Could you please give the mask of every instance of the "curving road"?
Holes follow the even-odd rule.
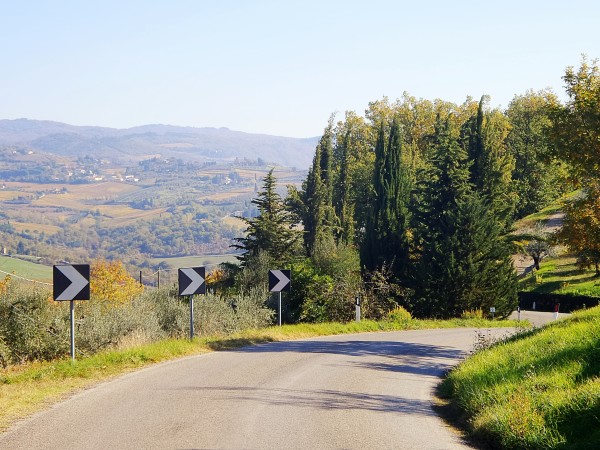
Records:
[[[0,449],[75,449],[260,448],[286,449],[299,448],[364,448],[445,449],[468,448],[432,411],[432,392],[442,373],[458,362],[473,345],[477,331],[472,329],[450,329],[347,335],[269,344],[187,358],[151,367],[99,385],[26,420],[0,435]],[[505,329],[493,333],[506,333]]]

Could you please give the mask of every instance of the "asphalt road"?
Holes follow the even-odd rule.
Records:
[[[568,317],[572,314],[564,313],[559,313],[556,315],[552,312],[547,312],[531,311],[523,310],[520,314],[520,320],[526,320],[536,327],[539,327],[558,319],[563,319]],[[511,314],[509,318],[515,320],[519,320],[519,315],[516,311]]]
[[[92,449],[245,448],[302,449],[349,448],[447,449],[468,448],[432,411],[432,392],[443,372],[461,360],[474,343],[477,331],[471,329],[449,329],[348,335],[268,344],[186,358],[145,369],[86,390],[63,402],[18,424],[0,436],[0,449]]]

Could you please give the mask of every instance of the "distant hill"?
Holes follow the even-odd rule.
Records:
[[[112,160],[138,160],[153,156],[174,157],[186,160],[197,159],[211,161],[243,159],[255,160],[260,157],[264,161],[305,170],[310,165],[319,137],[305,138],[293,138],[240,132],[222,128],[200,128],[163,125],[148,125],[125,129],[118,129],[88,126],[75,126],[57,122],[22,119],[15,120],[0,120],[0,146],[20,146],[36,151],[71,157],[90,156]]]

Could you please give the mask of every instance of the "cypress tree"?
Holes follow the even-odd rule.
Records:
[[[339,241],[348,244],[353,243],[354,237],[354,209],[350,199],[349,161],[348,141],[350,131],[347,131],[343,137],[342,142],[338,142],[338,152],[340,156],[340,163],[338,179],[334,192],[338,194],[334,203],[336,216],[338,217],[340,226],[339,237]]]
[[[512,217],[516,201],[511,189],[512,173],[514,166],[514,159],[506,147],[503,136],[499,140],[497,135],[502,134],[502,130],[498,129],[498,119],[498,113],[485,113],[484,108],[488,96],[482,96],[479,103],[477,114],[466,121],[461,130],[461,138],[463,147],[467,152],[468,158],[471,163],[470,168],[470,180],[476,191],[480,193],[491,206],[492,212],[504,228]],[[504,122],[499,128],[510,126],[502,115]]]
[[[391,124],[387,146],[385,138],[385,125],[381,123],[375,150],[375,165],[373,181],[373,191],[372,212],[369,216],[362,253],[362,264],[370,271],[381,267],[385,264],[390,266],[397,277],[404,278],[407,272],[409,246],[407,234],[409,219],[408,204],[410,199],[411,185],[410,176],[407,168],[402,162],[402,137],[400,124],[398,120],[394,119]]]
[[[289,207],[303,224],[304,230],[304,245],[307,255],[312,255],[316,245],[321,239],[339,235],[339,222],[333,204],[333,181],[334,177],[332,165],[333,155],[333,118],[331,118],[327,127],[316,148],[312,166],[311,166],[301,191],[290,189],[287,202]]]

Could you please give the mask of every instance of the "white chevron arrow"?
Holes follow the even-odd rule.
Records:
[[[281,270],[271,270],[271,273],[278,279],[278,283],[274,286],[272,287],[271,292],[280,292],[290,283],[290,279],[284,274],[283,274]]]
[[[199,274],[192,268],[183,268],[179,270],[181,270],[191,281],[190,285],[183,291],[182,290],[181,295],[194,295],[199,289],[205,281],[203,277]]]
[[[89,281],[82,275],[72,266],[67,265],[65,266],[56,266],[56,268],[66,276],[72,283],[54,300],[72,300],[88,285]]]

